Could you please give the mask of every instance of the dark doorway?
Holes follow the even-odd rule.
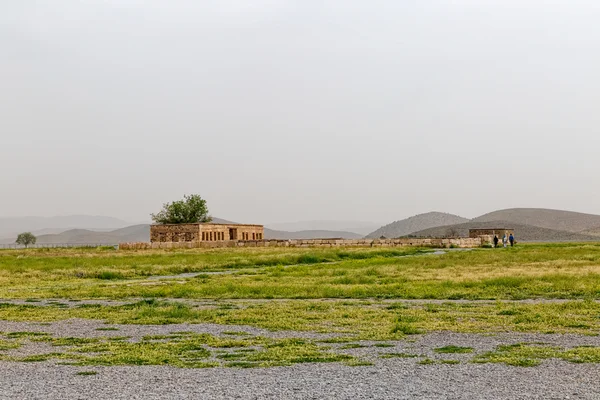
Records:
[[[237,229],[233,228],[230,228],[229,231],[229,236],[230,240],[237,240]]]

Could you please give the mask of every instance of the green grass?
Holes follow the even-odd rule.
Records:
[[[367,346],[356,343],[349,343],[344,345],[338,348],[342,349],[348,349],[363,348],[367,347]]]
[[[14,356],[13,361],[25,362],[42,362],[47,361],[53,359],[63,358],[65,355],[62,353],[47,353],[43,354],[33,355],[21,357],[15,357]]]
[[[7,340],[0,339],[0,351],[4,351],[18,348],[22,345],[20,343],[15,341]]]
[[[447,354],[458,353],[462,354],[463,353],[471,353],[473,352],[473,348],[469,347],[463,347],[459,346],[449,345],[450,346],[446,346],[434,349],[435,352],[438,353]]]
[[[406,340],[411,335],[440,331],[476,333],[519,332],[597,335],[600,328],[600,263],[600,244],[567,244],[523,244],[507,252],[486,249],[430,255],[428,249],[404,248],[307,249],[275,248],[196,250],[116,251],[112,249],[37,249],[0,251],[0,298],[25,300],[26,304],[0,303],[0,320],[46,323],[77,318],[98,320],[108,324],[152,324],[213,323],[233,327],[218,337],[185,332],[149,336],[137,341],[128,337],[108,338],[55,338],[43,332],[0,333],[0,357],[10,359],[11,350],[35,341],[59,347],[61,352],[14,358],[23,361],[57,360],[84,365],[164,365],[199,368],[221,365],[235,368],[281,366],[307,362],[338,362],[358,366],[369,363],[328,349],[320,343],[342,343],[337,349],[359,348],[359,340],[385,341]],[[493,352],[474,356],[474,362],[500,362],[517,366],[534,366],[551,357],[571,362],[595,362],[600,359],[595,348],[558,349],[538,344],[527,344],[522,346],[500,347]],[[239,326],[249,326],[275,331],[281,330],[326,333],[334,336],[319,342],[299,339],[281,340],[259,338],[241,331]],[[61,300],[105,299],[126,300],[127,305],[64,304]],[[439,354],[468,353],[473,349],[457,346],[434,349]],[[518,303],[506,301],[524,299],[562,299],[567,301]],[[190,272],[200,273],[197,277],[146,278],[176,275]],[[419,363],[452,363],[456,360],[424,360]],[[443,302],[457,300],[490,300],[486,302]],[[402,353],[387,353],[380,357],[402,357]],[[203,299],[197,306],[182,299]],[[394,347],[387,343],[375,343],[373,347]],[[108,325],[97,331],[119,330]],[[434,298],[442,302],[426,303]]]
[[[418,355],[405,353],[382,353],[381,355],[380,353],[380,358],[388,359],[389,358],[415,358],[419,357]]]
[[[349,355],[332,353],[311,341],[300,339],[272,339],[251,336],[238,339],[225,338],[206,334],[188,333],[190,334],[148,336],[137,342],[114,341],[109,338],[66,338],[46,336],[39,336],[34,339],[40,342],[46,342],[54,346],[63,346],[63,352],[57,352],[4,358],[9,361],[28,362],[41,362],[55,359],[62,360],[69,360],[71,365],[87,366],[144,365],[165,365],[183,368],[203,368],[221,366],[219,362],[209,360],[212,355],[225,362],[224,366],[241,366],[228,362],[245,363],[244,366],[266,367],[291,365],[301,363],[346,362],[359,365],[360,361]],[[3,349],[16,348],[20,343],[6,340]]]
[[[253,368],[261,366],[257,363],[250,362],[244,361],[234,361],[236,362],[231,362],[226,364],[227,367],[236,368]]]
[[[443,331],[474,333],[505,332],[567,333],[594,335],[600,330],[600,303],[593,301],[570,301],[562,303],[516,304],[499,302],[491,303],[445,303],[436,305],[436,312],[431,312],[430,307],[417,303],[410,303],[407,308],[399,311],[387,309],[385,302],[372,302],[365,304],[357,301],[325,300],[298,300],[240,303],[240,307],[229,309],[194,307],[184,303],[149,300],[123,305],[113,306],[84,304],[66,309],[50,306],[0,304],[0,320],[43,322],[65,320],[73,318],[94,319],[110,324],[143,324],[214,323],[224,325],[247,325],[274,331],[288,330],[338,334],[342,336],[321,340],[330,343],[348,343],[360,340],[382,341],[404,339],[410,334]],[[505,309],[518,310],[517,314],[499,315]],[[10,334],[16,337],[41,334],[25,332]]]
[[[367,248],[345,249],[232,249],[200,250],[121,251],[83,248],[79,249],[37,249],[0,251],[0,284],[14,287],[19,286],[23,289],[43,286],[43,282],[55,284],[65,289],[70,288],[75,296],[58,295],[59,298],[79,298],[76,288],[85,282],[88,286],[103,287],[106,281],[143,278],[151,276],[174,275],[185,273],[247,269],[251,270],[272,267],[275,274],[278,266],[309,265],[333,262],[375,259],[386,259],[430,251],[425,249],[373,249]],[[32,296],[18,295],[9,289],[4,292],[0,291],[0,296],[6,298],[14,297],[36,299],[53,297],[47,292],[41,293],[31,292]],[[209,279],[211,275],[205,275],[198,279],[194,279],[192,283],[201,284],[200,280]]]
[[[41,337],[45,337],[49,336],[49,333],[41,332],[17,331],[19,332],[14,332],[6,333],[5,336],[10,339],[21,338],[30,338]]]
[[[467,252],[452,252],[436,256],[419,254],[430,250],[409,248],[373,249],[368,248],[344,249],[240,249],[118,252],[112,250],[66,250],[42,251],[38,249],[0,252],[0,298],[107,298],[118,299],[135,297],[247,299],[384,298],[411,299],[504,299],[549,298],[571,299],[596,298],[600,292],[600,244],[584,244],[522,245],[508,252],[479,249]],[[215,275],[204,274],[201,278],[176,278],[158,281],[144,281],[145,277],[193,272],[228,271],[235,273]],[[389,304],[394,308],[402,305]]]
[[[594,347],[584,346],[567,349],[543,345],[523,343],[512,345],[506,345],[498,346],[495,351],[489,352],[476,356],[473,361],[479,363],[502,363],[513,366],[526,367],[531,367],[539,365],[543,360],[550,359],[559,359],[573,363],[600,363],[600,347]]]
[[[245,336],[249,335],[249,333],[241,331],[223,331],[222,334],[224,335],[241,336]]]

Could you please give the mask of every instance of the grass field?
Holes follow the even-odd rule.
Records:
[[[289,365],[298,362],[324,362],[341,361],[355,366],[365,363],[355,357],[330,351],[330,346],[345,342],[348,349],[361,347],[356,341],[377,341],[384,348],[391,341],[406,340],[416,334],[442,331],[491,334],[502,332],[561,333],[597,336],[600,327],[600,244],[534,244],[505,249],[479,249],[433,254],[431,249],[404,248],[392,249],[239,249],[152,251],[117,251],[113,249],[41,249],[0,251],[0,320],[48,323],[76,318],[101,321],[118,325],[152,325],[209,323],[260,328],[275,331],[308,332],[331,335],[324,340],[292,338],[276,339],[253,335],[236,339],[194,334],[179,334],[134,341],[105,338],[74,338],[61,344],[61,339],[50,335],[7,336],[0,338],[0,357],[15,361],[41,361],[53,359],[85,365],[162,364],[185,367]],[[537,365],[542,359],[555,358],[575,362],[598,362],[600,351],[596,348],[563,349],[526,344],[472,356],[474,362],[503,362],[513,365]],[[12,355],[22,344],[43,341],[68,350],[25,357]],[[224,354],[220,348],[235,348]],[[446,353],[458,347],[449,346]]]

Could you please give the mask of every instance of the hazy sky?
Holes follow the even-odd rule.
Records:
[[[263,223],[312,219],[347,219],[388,222],[435,209],[472,217],[498,208],[521,207],[561,208],[600,214],[600,111],[600,1],[489,0],[290,1],[262,0],[3,0],[0,9],[0,216],[87,214],[110,215],[133,221],[145,220],[165,202],[177,199],[186,193],[198,193],[207,199],[212,215],[242,222]]]

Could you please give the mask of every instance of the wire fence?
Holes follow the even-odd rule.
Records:
[[[38,248],[86,248],[109,247],[113,247],[116,249],[118,248],[118,244],[114,243],[63,243],[41,244],[34,244],[26,246],[13,243],[11,244],[0,244],[0,249],[15,249]]]

